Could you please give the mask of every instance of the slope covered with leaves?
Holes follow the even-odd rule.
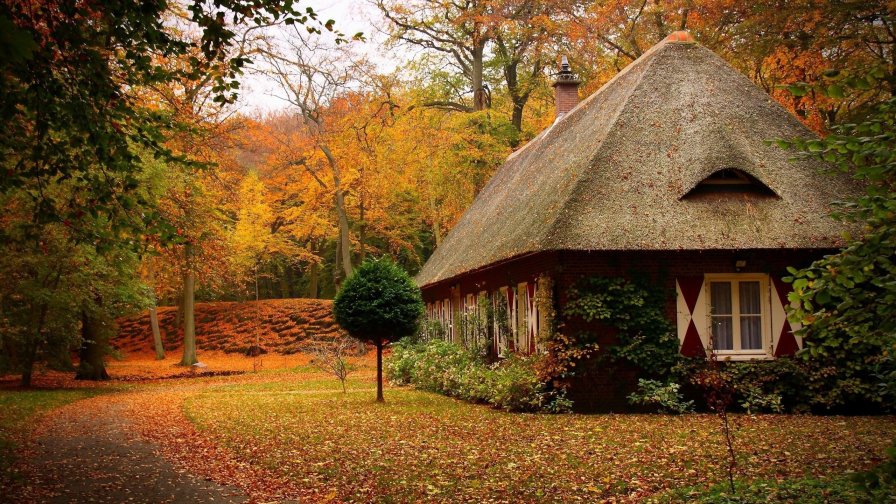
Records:
[[[299,352],[302,346],[312,342],[332,339],[341,332],[332,317],[332,302],[328,300],[308,299],[276,299],[256,302],[225,302],[197,303],[195,310],[197,345],[200,351],[216,351],[246,354],[257,344],[263,353],[292,354]],[[119,333],[111,342],[112,346],[126,355],[153,353],[152,335],[148,312],[118,319]],[[166,352],[176,352],[183,346],[183,328],[178,326],[177,308],[173,307],[159,307],[158,312],[160,329]]]

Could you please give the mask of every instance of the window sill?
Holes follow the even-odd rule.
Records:
[[[715,352],[716,358],[720,361],[741,361],[764,360],[774,360],[773,356],[765,352],[761,353],[731,353]]]

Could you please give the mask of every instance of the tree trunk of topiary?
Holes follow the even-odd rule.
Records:
[[[377,402],[384,402],[383,390],[382,367],[382,354],[383,340],[379,338],[376,343],[377,353]]]

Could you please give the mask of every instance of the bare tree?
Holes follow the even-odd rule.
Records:
[[[304,352],[311,356],[311,364],[323,372],[333,375],[341,382],[343,393],[347,392],[345,382],[349,374],[357,368],[348,361],[348,357],[359,355],[364,352],[364,345],[357,340],[347,336],[340,336],[332,341],[315,342],[305,347]]]
[[[429,52],[446,56],[450,64],[461,73],[472,88],[472,106],[463,99],[464,89],[457,100],[430,100],[423,105],[467,112],[483,110],[490,106],[491,99],[484,81],[484,61],[487,45],[493,36],[489,17],[493,2],[489,0],[417,0],[410,2],[391,0],[373,0],[391,26],[390,33],[394,40],[419,47]]]

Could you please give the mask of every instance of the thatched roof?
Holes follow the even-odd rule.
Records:
[[[856,193],[856,186],[846,177],[819,174],[819,163],[808,160],[793,160],[794,154],[765,141],[777,138],[806,137],[814,134],[754,84],[711,51],[693,42],[662,41],[546,130],[505,161],[416,277],[421,287],[527,253],[552,250],[683,250],[718,249],[829,248],[840,245],[843,226],[828,217],[831,202]],[[778,196],[748,198],[742,195],[717,198],[684,197],[705,178],[723,168],[735,168],[758,179]]]

